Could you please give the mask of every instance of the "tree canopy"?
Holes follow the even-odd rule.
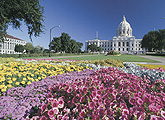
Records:
[[[71,39],[71,37],[66,33],[62,33],[60,37],[54,37],[50,45],[51,45],[51,50],[55,50],[53,51],[58,52],[75,53],[79,53],[81,52],[81,48],[83,45],[83,43],[77,42],[75,41],[77,40]]]
[[[94,44],[91,44],[87,46],[87,50],[90,50],[92,52],[100,51],[100,52],[104,50],[100,47],[96,47],[98,46]]]
[[[43,31],[44,27],[43,22],[44,22],[43,15],[44,11],[39,2],[39,0],[0,0],[0,40],[4,40],[4,37],[6,37],[6,32],[8,28],[9,25],[13,25],[11,26],[16,29],[20,29],[20,27],[24,22],[27,27],[29,36],[32,41],[31,36],[35,36],[36,37],[40,35]]]
[[[142,46],[142,48],[145,48],[149,51],[158,51],[156,50],[161,51],[164,49],[165,49],[165,29],[163,30],[155,31],[151,31],[149,32],[145,35],[144,36],[141,42]]]
[[[14,48],[15,52],[20,52],[21,54],[24,50],[24,47],[25,46],[21,45],[16,44],[15,46],[15,50]]]
[[[33,43],[28,43],[30,42],[26,43],[25,48],[26,52],[29,53],[30,53],[30,50],[31,52],[34,48],[35,47],[31,44]]]

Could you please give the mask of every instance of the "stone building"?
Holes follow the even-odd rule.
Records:
[[[125,16],[123,16],[123,20],[122,21],[119,25],[117,29],[116,36],[114,36],[112,40],[99,40],[98,38],[93,40],[89,40],[85,42],[85,50],[87,53],[87,46],[91,44],[94,44],[103,48],[104,52],[107,52],[111,50],[114,50],[124,54],[128,54],[126,53],[133,54],[142,53],[143,51],[143,49],[141,47],[141,43],[140,43],[142,39],[135,39],[134,35],[133,37],[132,34],[132,29],[130,25],[126,20]]]
[[[8,35],[7,34],[6,39],[8,39],[3,42],[0,42],[0,54],[21,54],[23,53],[16,52],[14,51],[16,43],[17,44],[26,45],[26,42],[24,40],[14,37],[10,35]]]

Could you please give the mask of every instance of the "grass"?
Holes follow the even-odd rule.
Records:
[[[144,58],[134,55],[128,55],[114,56],[106,56],[102,54],[98,55],[92,55],[88,56],[90,55],[86,56],[87,55],[81,56],[77,56],[73,57],[75,56],[72,56],[68,57],[70,56],[60,57],[52,57],[55,59],[63,59],[78,60],[96,60],[111,59],[120,60],[124,62],[146,62],[155,63],[159,63],[159,61],[157,61],[149,59]]]

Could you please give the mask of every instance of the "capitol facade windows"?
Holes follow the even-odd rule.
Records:
[[[98,40],[98,38],[96,44],[98,47],[99,45],[97,42],[101,42],[100,43],[100,46],[103,48],[104,52],[108,52],[110,50],[115,50],[121,53],[138,53],[136,52],[140,53],[144,51],[143,50],[141,47],[141,43],[140,43],[142,39],[135,39],[134,35],[133,37],[132,34],[132,30],[131,26],[126,20],[125,16],[123,16],[123,19],[118,26],[116,33],[116,37],[115,35],[112,40]],[[87,46],[89,42],[90,41],[94,41],[97,39],[92,40],[86,41],[85,51],[87,52],[88,50],[87,51]]]

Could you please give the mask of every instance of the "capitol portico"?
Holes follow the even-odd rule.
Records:
[[[117,51],[121,53],[131,53],[129,54],[138,53],[142,53],[143,51],[143,49],[141,47],[141,43],[140,43],[142,39],[135,39],[134,35],[133,37],[132,34],[132,29],[130,25],[126,20],[125,16],[123,16],[123,20],[122,21],[119,25],[117,29],[116,36],[114,36],[112,40],[100,40],[97,38],[93,40],[89,40],[85,42],[85,51],[87,51],[87,46],[91,44],[94,44],[103,48],[104,52],[109,52],[107,51],[113,50]]]

